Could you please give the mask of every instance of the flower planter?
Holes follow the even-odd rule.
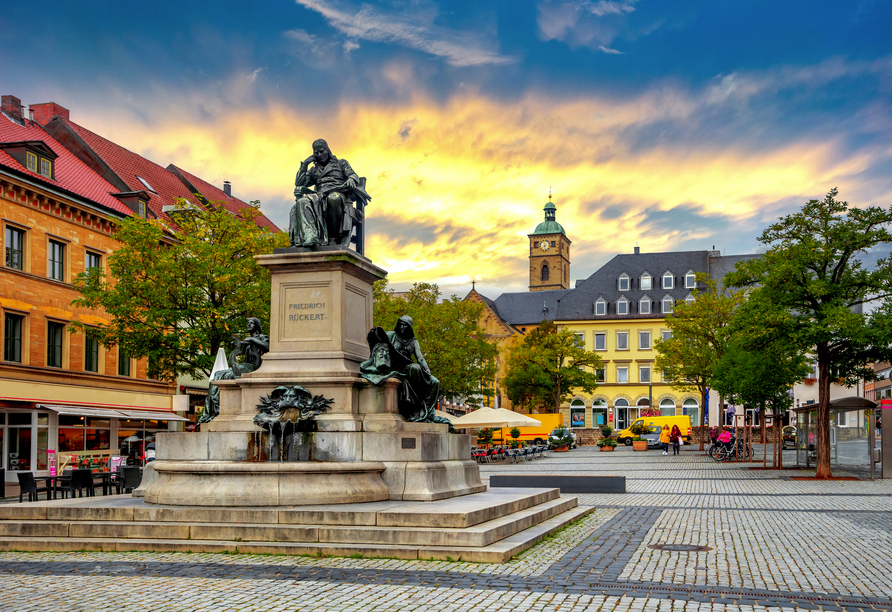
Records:
[[[647,440],[642,441],[633,441],[632,443],[633,451],[647,451]]]
[[[611,446],[602,446],[598,449],[602,452],[613,452],[615,447]]]
[[[569,448],[568,446],[562,446],[554,449],[552,450],[559,452],[568,452]]]

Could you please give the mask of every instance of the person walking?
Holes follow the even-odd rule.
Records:
[[[673,425],[672,429],[670,433],[670,439],[672,443],[673,455],[678,455],[679,451],[681,438],[681,434],[680,430],[677,425]]]
[[[670,431],[668,425],[664,425],[661,432],[660,437],[660,442],[662,443],[663,451],[663,455],[668,455],[668,449],[671,438],[670,437]]]

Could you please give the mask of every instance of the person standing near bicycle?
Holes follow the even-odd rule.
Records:
[[[663,455],[668,455],[668,449],[671,438],[670,437],[670,431],[668,425],[664,425],[661,431],[660,438],[660,442],[662,443],[663,451]]]
[[[682,434],[677,425],[673,425],[672,429],[670,433],[670,439],[672,444],[673,452],[673,456],[678,455],[679,453],[680,443]]]

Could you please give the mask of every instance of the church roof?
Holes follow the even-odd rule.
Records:
[[[573,290],[567,289],[532,292],[512,293],[503,294],[493,301],[501,318],[512,325],[534,325],[539,323],[544,319],[555,320],[558,310],[558,300]],[[543,313],[546,308],[547,312]]]

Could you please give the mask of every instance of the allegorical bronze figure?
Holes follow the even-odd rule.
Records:
[[[448,420],[436,416],[435,412],[439,398],[439,380],[433,376],[421,351],[419,343],[414,335],[412,317],[405,315],[398,320],[394,331],[385,331],[380,327],[373,328],[368,335],[368,341],[371,351],[371,357],[360,365],[361,376],[378,386],[391,377],[402,381],[398,391],[398,403],[400,412],[407,420],[417,422],[433,422],[450,424]]]
[[[242,374],[252,372],[258,369],[262,363],[262,356],[269,351],[270,345],[269,337],[263,334],[260,320],[252,317],[248,319],[247,326],[248,336],[240,341],[234,334],[233,341],[234,349],[230,354],[228,361],[230,368],[216,372],[209,385],[205,408],[197,424],[209,422],[219,414],[219,388],[212,383],[217,380],[230,380],[240,378]]]
[[[301,163],[295,181],[295,193],[296,202],[290,213],[289,234],[291,246],[310,248],[329,246],[349,247],[354,227],[357,226],[357,251],[363,253],[362,236],[365,206],[371,198],[364,188],[364,180],[359,177],[345,159],[339,159],[332,154],[325,140],[320,139],[313,142],[313,154]]]

